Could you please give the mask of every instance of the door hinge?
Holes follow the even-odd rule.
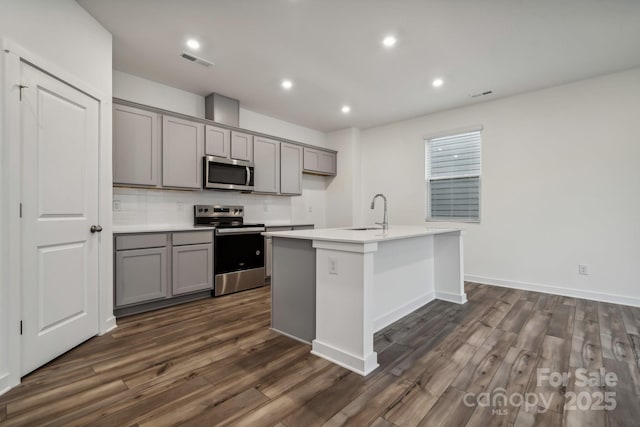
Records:
[[[20,203],[19,210],[19,217],[22,218],[23,214],[23,208],[22,203]]]
[[[20,102],[22,99],[22,90],[26,88],[28,88],[28,86],[20,84],[21,85],[18,85],[20,92]]]
[[[20,321],[20,335],[23,335],[23,321]]]

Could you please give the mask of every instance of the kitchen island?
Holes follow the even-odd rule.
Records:
[[[373,334],[436,298],[462,304],[466,302],[463,283],[462,232],[457,229],[440,229],[421,226],[392,226],[387,230],[363,227],[358,229],[324,229],[270,232],[264,234],[273,239],[272,269],[272,329],[294,338],[312,344],[312,353],[365,376],[378,367],[377,356],[373,349]]]

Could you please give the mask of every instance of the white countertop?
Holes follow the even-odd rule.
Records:
[[[156,224],[150,225],[114,225],[112,229],[114,234],[133,233],[162,232],[194,231],[200,231],[213,230],[213,227],[188,225],[162,224]]]
[[[460,229],[440,228],[434,228],[421,225],[390,225],[387,231],[383,232],[380,228],[372,230],[353,230],[348,228],[355,228],[357,227],[306,230],[288,231],[278,231],[263,233],[263,235],[273,237],[280,237],[300,239],[342,242],[351,243],[366,243],[402,239],[421,236],[455,232],[460,232]]]

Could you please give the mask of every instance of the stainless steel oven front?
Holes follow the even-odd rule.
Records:
[[[208,189],[215,189],[244,191],[248,192],[254,190],[254,163],[250,162],[233,159],[229,159],[212,156],[205,156],[203,166],[203,188]]]
[[[216,228],[215,233],[215,249],[214,253],[215,265],[215,278],[214,295],[217,296],[263,286],[265,282],[264,239],[261,233],[266,229],[262,226],[246,226],[242,227]]]

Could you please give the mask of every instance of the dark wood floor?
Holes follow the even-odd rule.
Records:
[[[0,398],[0,425],[81,425],[104,426],[132,425],[147,426],[182,425],[311,426],[315,425],[436,426],[487,426],[491,425],[544,426],[640,426],[640,309],[636,308],[467,283],[468,303],[462,306],[437,300],[375,335],[375,345],[381,367],[365,378],[309,354],[309,347],[269,331],[270,289],[264,288],[222,298],[210,299],[122,319],[114,332],[94,338],[24,378],[22,384]],[[502,390],[506,397],[528,393],[545,397],[549,403],[545,413],[541,405],[526,407],[513,399],[513,405],[491,407],[465,405],[483,392],[495,393]],[[582,367],[594,372],[602,367],[618,376],[617,386],[578,385],[574,374]],[[598,394],[615,391],[616,410],[577,410]],[[565,386],[538,382],[537,368],[573,374]],[[571,392],[583,397],[581,402],[570,402]]]

